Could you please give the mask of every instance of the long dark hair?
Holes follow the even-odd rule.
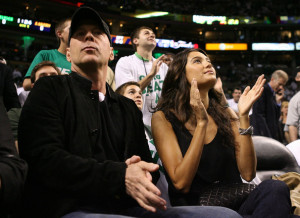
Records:
[[[183,125],[193,116],[194,116],[193,111],[190,105],[190,90],[191,86],[186,77],[186,67],[188,56],[191,52],[200,52],[207,56],[207,55],[203,50],[197,49],[186,49],[176,55],[168,70],[168,72],[164,81],[161,96],[156,107],[156,111],[161,110],[165,114],[167,118],[173,113]],[[231,122],[236,119],[231,118],[230,113],[226,110],[226,106],[222,105],[222,93],[217,92],[214,88],[210,89],[208,94],[210,99],[209,104],[207,111],[214,120],[218,126],[218,130],[221,136],[222,140],[222,144],[226,146],[234,146],[235,142],[231,126]]]

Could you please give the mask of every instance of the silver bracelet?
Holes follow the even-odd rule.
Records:
[[[240,135],[252,135],[253,133],[253,126],[250,126],[246,129],[239,128],[239,131]]]

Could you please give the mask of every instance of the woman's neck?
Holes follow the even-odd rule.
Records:
[[[287,115],[283,114],[282,119],[282,123],[285,124],[287,119]]]

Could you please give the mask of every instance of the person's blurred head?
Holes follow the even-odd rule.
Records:
[[[274,71],[271,77],[271,79],[269,83],[269,84],[274,91],[277,92],[283,89],[285,85],[288,80],[288,76],[287,73],[282,70],[278,70]]]
[[[163,62],[169,67],[174,58],[175,55],[172,53],[166,53],[164,59],[163,57]]]
[[[132,81],[123,84],[119,87],[117,89],[115,92],[128,98],[133,100],[139,109],[142,110],[143,105],[142,92],[140,88],[140,85],[136,82]]]
[[[7,65],[5,64],[7,64],[6,60],[2,57],[0,57],[0,63]]]
[[[55,63],[54,63],[50,61],[43,61],[35,66],[32,71],[31,75],[31,79],[32,87],[34,84],[39,78],[47,76],[59,75],[61,74],[60,70],[56,67]]]
[[[153,51],[156,46],[156,39],[155,35],[153,31],[150,27],[142,26],[133,31],[131,35],[131,42],[133,47],[135,51],[137,51],[137,47],[151,48]]]
[[[283,101],[281,104],[281,111],[282,115],[287,115],[288,111],[288,107],[289,103],[288,101]]]
[[[55,26],[55,33],[56,37],[59,42],[59,43],[63,43],[67,45],[68,43],[69,30],[71,22],[71,18],[66,18],[57,22],[57,24]]]
[[[235,88],[232,94],[233,98],[236,103],[238,103],[239,100],[242,93],[240,88],[236,87],[238,88]]]
[[[296,82],[300,82],[300,66],[298,66],[297,68],[296,66],[295,73],[295,80]]]

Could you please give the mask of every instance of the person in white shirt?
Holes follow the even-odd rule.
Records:
[[[235,88],[232,94],[232,97],[234,98],[227,100],[229,101],[227,101],[230,108],[232,108],[238,115],[238,104],[240,97],[242,93],[240,88],[236,87],[238,88]]]
[[[134,48],[136,52],[132,55],[120,58],[116,66],[115,73],[116,86],[117,88],[121,85],[129,81],[135,81],[139,83],[143,94],[144,105],[142,110],[143,114],[143,120],[145,125],[151,126],[152,109],[155,107],[161,94],[163,82],[168,70],[168,66],[164,63],[163,64],[164,55],[156,59],[151,55],[156,46],[155,34],[152,29],[148,27],[143,26],[136,29],[131,35],[131,41]]]

